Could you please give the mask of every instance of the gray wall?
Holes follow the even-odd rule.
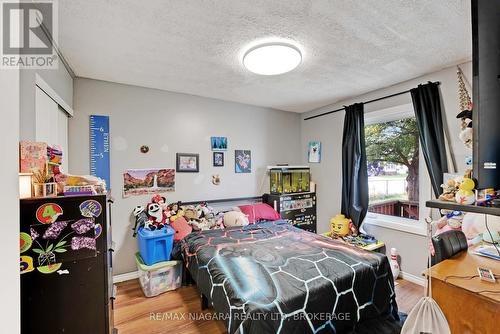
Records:
[[[287,162],[292,164],[300,162],[300,115],[287,112],[183,94],[87,79],[76,78],[74,89],[74,116],[69,122],[69,169],[76,174],[89,174],[89,114],[110,115],[111,147],[111,178],[112,194],[116,199],[113,209],[113,238],[117,245],[115,255],[115,275],[136,270],[134,255],[136,251],[136,241],[131,234],[131,211],[137,205],[144,205],[150,200],[150,196],[122,198],[123,172],[130,168],[167,167],[175,168],[175,152],[200,153],[200,174],[180,173],[176,175],[176,191],[165,195],[168,201],[184,201],[260,195],[268,190],[268,178],[264,170],[267,165]],[[212,167],[212,153],[210,149],[210,136],[228,136],[229,149],[225,155],[225,168]],[[234,174],[234,149],[251,149],[253,170],[251,174]],[[222,184],[214,187],[211,182],[211,174],[221,174]],[[147,155],[139,152],[140,145],[150,145],[150,151]]]
[[[37,73],[71,108],[73,105],[73,79],[62,63],[60,61],[58,69],[21,70],[20,82],[21,94],[20,117],[20,136],[21,140],[35,140],[35,91],[36,83],[35,78]]]
[[[301,122],[301,151],[306,152],[309,140],[318,140],[322,142],[322,162],[318,164],[310,164],[312,172],[312,179],[318,183],[318,232],[324,232],[329,230],[329,218],[340,212],[341,204],[341,151],[344,111],[311,120]],[[465,167],[464,160],[467,155],[471,155],[471,151],[465,148],[458,138],[459,122],[455,117],[458,112],[458,90],[456,72],[456,67],[451,67],[446,69],[403,82],[396,85],[378,90],[318,109],[303,115],[303,118],[338,108],[352,103],[365,101],[416,87],[418,84],[430,81],[441,81],[440,87],[447,124],[450,134],[451,146],[458,165],[458,170],[462,172]],[[386,243],[388,249],[395,246],[399,250],[402,262],[402,271],[418,276],[424,268],[427,251],[425,237],[423,236],[376,226],[366,226],[367,231]],[[369,112],[411,103],[411,98],[409,94],[405,94],[396,97],[365,105],[365,111]],[[472,84],[472,66],[470,62],[460,65],[468,81]],[[304,155],[303,163],[307,162]]]

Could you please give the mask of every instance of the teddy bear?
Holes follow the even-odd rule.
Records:
[[[199,213],[194,206],[186,206],[181,208],[183,209],[185,219],[189,222],[189,221],[198,220],[199,216]]]
[[[249,224],[249,222],[248,218],[245,214],[240,211],[229,211],[224,214],[224,224],[226,227],[245,226]]]

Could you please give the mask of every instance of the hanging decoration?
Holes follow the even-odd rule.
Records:
[[[468,91],[466,87],[462,70],[458,66],[457,69],[458,92],[459,98],[459,107],[460,113],[456,117],[461,119],[461,131],[459,137],[467,148],[472,148],[473,143],[472,128],[472,117],[473,105]]]

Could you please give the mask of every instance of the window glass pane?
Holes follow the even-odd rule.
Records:
[[[414,117],[369,125],[365,126],[365,135],[367,158],[367,165],[369,180],[369,211],[376,213],[419,220],[419,144],[418,129]]]

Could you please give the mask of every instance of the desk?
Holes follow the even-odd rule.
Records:
[[[500,274],[500,262],[473,254],[464,251],[451,258],[438,263],[431,268],[432,288],[432,296],[440,306],[448,321],[452,334],[470,334],[474,333],[487,334],[500,333],[500,324],[499,320],[500,310],[500,284],[498,278],[496,283],[485,282],[476,277],[471,279],[457,278],[451,276],[478,276],[477,267],[485,267],[491,269],[494,274]],[[497,291],[496,293],[479,292],[485,290]]]

